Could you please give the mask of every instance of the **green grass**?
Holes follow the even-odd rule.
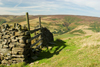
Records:
[[[92,37],[91,35],[87,35],[89,36],[79,37],[75,37],[68,39],[65,40],[55,39],[54,43],[56,44],[49,45],[49,49],[45,48],[43,50],[38,56],[39,57],[38,59],[33,61],[34,60],[30,61],[35,64],[31,64],[31,67],[99,67],[100,65],[100,59],[99,61],[100,53],[100,47],[99,49],[100,45],[98,48],[96,46],[92,48],[84,47],[82,47],[83,42],[84,44],[84,39],[88,40],[87,39]],[[14,67],[30,67],[30,64],[25,65],[24,63],[19,63],[21,64],[15,64],[15,66],[13,64],[12,67]],[[91,43],[91,40],[89,39],[90,41]],[[38,62],[40,63],[37,63]]]
[[[34,61],[35,65],[34,63],[33,67],[41,67],[39,66],[44,67],[66,67],[67,64],[70,64],[71,65],[70,61],[75,60],[77,60],[77,55],[74,55],[73,57],[74,52],[81,47],[77,47],[71,40],[71,43],[69,39],[68,39],[63,41],[61,40],[57,40],[53,43],[56,43],[56,45],[51,45],[52,49],[51,47],[48,51],[47,49],[42,51],[39,56],[39,60],[38,58],[39,63],[37,65]]]
[[[32,33],[31,36],[32,38],[34,35],[34,33]]]
[[[38,56],[42,59],[38,60],[39,62],[37,65],[34,61],[35,65],[34,63],[33,67],[99,67],[100,65],[99,56],[100,56],[100,52],[98,50],[97,52],[97,48],[92,48],[94,49],[90,48],[82,48],[81,45],[82,43],[80,41],[88,38],[92,36],[85,36],[87,37],[73,38],[62,41],[55,41],[56,45],[53,46],[52,49],[42,51],[42,53]],[[99,54],[97,53],[99,52]]]
[[[58,35],[54,36],[56,40],[57,39],[68,38],[69,37],[80,36],[76,34],[61,34],[63,35]]]
[[[11,66],[4,65],[0,65],[0,67],[28,67],[28,65],[27,65],[23,62],[16,64],[9,65]]]

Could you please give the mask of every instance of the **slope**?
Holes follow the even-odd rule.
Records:
[[[24,67],[99,67],[100,65],[100,58],[99,60],[100,54],[100,39],[99,41],[100,37],[100,33],[96,33],[93,35],[88,35],[76,37],[69,38],[65,40],[60,40],[58,39],[54,41],[55,44],[50,45],[48,51],[45,47],[44,49],[38,56],[38,60],[35,60],[30,63],[26,65],[23,63],[12,65],[9,67],[15,67],[13,66],[19,67],[17,66],[21,67],[19,66]]]

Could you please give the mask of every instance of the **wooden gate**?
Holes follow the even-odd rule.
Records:
[[[36,49],[40,48],[41,50],[42,46],[42,42],[43,38],[42,35],[41,37],[42,33],[41,21],[41,17],[39,17],[39,28],[35,29],[31,31],[30,32],[30,27],[29,20],[28,13],[26,13],[26,18],[28,26],[28,30],[30,33],[30,35],[34,33],[34,37],[31,37],[31,38],[27,40],[27,42],[31,42],[31,44],[30,48],[33,48],[32,52],[33,50],[33,53]],[[34,41],[33,45],[32,42],[32,41]],[[39,33],[36,33],[37,32]]]

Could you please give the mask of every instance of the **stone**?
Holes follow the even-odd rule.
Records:
[[[9,62],[6,60],[2,60],[1,64],[2,63],[3,64],[7,64]]]
[[[15,46],[23,48],[27,45],[19,43]]]
[[[20,36],[21,33],[19,32],[15,32],[15,36]]]
[[[25,40],[20,39],[19,41],[21,44],[25,44]]]
[[[7,29],[2,29],[2,32],[5,32],[6,30]]]
[[[15,32],[12,32],[13,37],[15,34]]]
[[[10,28],[8,24],[5,24],[5,28]]]
[[[3,45],[7,45],[8,41],[6,38],[2,43]]]
[[[10,60],[11,58],[11,56],[7,56],[9,57],[4,57],[5,60]]]
[[[24,55],[12,55],[12,58],[24,58]]]
[[[8,44],[12,43],[11,42],[11,39],[8,39]]]
[[[5,35],[7,35],[7,32],[2,33]]]
[[[10,66],[10,64],[7,64],[7,66]]]
[[[12,60],[8,60],[8,64],[12,64]]]
[[[1,40],[3,36],[1,35],[3,34],[0,34],[0,38]]]
[[[12,36],[8,35],[5,35],[5,38],[10,38]]]
[[[17,42],[19,40],[15,39],[10,40],[13,42]]]
[[[8,48],[10,46],[6,45],[3,45],[3,48]]]
[[[12,36],[11,39],[16,39],[16,36]]]
[[[24,36],[20,37],[19,38],[19,42],[23,44],[26,43],[26,39],[28,39]]]
[[[2,45],[0,45],[0,50],[2,47]]]
[[[9,45],[9,47],[16,47],[16,43],[15,42],[11,42]]]
[[[22,25],[22,29],[26,30],[28,28],[24,25]]]
[[[22,62],[26,59],[24,58],[12,58],[12,61],[21,62]]]
[[[14,64],[16,64],[18,62],[14,60],[14,61],[11,62]]]
[[[34,62],[37,64],[40,62],[38,61]]]
[[[11,56],[11,53],[8,53],[5,55],[10,56]]]
[[[29,63],[30,67],[33,67],[34,63],[30,63],[30,65]]]
[[[12,51],[12,55],[16,55],[17,53],[17,51]]]
[[[17,55],[23,54],[24,50],[23,48],[13,48],[12,50],[12,54],[19,54]]]

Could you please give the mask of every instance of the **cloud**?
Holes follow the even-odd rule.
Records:
[[[3,2],[2,4],[1,0],[0,1],[0,5],[3,5]]]
[[[65,0],[63,1],[67,2],[78,5],[78,6],[85,7],[83,6],[87,7],[90,7],[96,10],[100,10],[100,0]]]
[[[4,4],[0,2],[0,5],[2,5]]]
[[[22,3],[23,0],[19,0],[21,1],[16,5],[15,4],[14,8],[18,6]]]
[[[7,7],[0,7],[0,15],[24,15],[26,13],[22,12],[17,12],[15,11],[20,11],[20,9],[13,8]]]
[[[31,9],[31,10],[36,10],[37,11],[38,10],[38,11],[42,11],[45,10],[45,11],[52,10],[52,9],[54,10],[58,8],[61,7],[58,4],[55,4],[55,2],[51,2],[51,1],[43,1],[43,0],[39,2],[37,2],[35,1],[35,2],[33,2],[33,3],[30,1],[30,3],[28,2],[28,3],[24,2],[25,4],[28,4],[28,6],[20,6],[18,8],[20,8],[20,9]],[[32,4],[31,3],[32,3]]]

